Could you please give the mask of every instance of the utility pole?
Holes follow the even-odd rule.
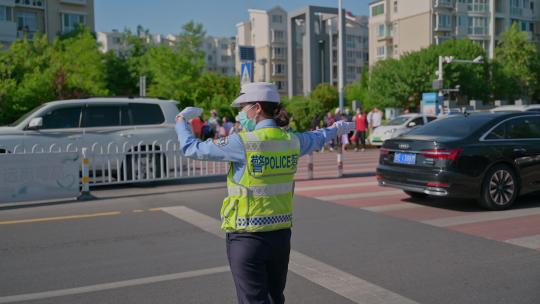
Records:
[[[344,77],[343,73],[344,71],[343,46],[344,42],[343,31],[343,21],[342,4],[342,0],[337,0],[339,1],[338,6],[338,81],[339,103],[339,109],[342,114],[344,110],[344,96],[343,92],[344,84]]]

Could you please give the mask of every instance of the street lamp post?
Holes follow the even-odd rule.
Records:
[[[438,95],[442,97],[444,95],[443,78],[444,73],[443,66],[444,64],[457,63],[480,64],[484,64],[483,57],[479,56],[472,60],[465,60],[455,59],[454,56],[439,56],[438,61],[438,71],[437,69],[436,74],[438,77],[436,86],[434,83],[434,89],[438,89]]]
[[[344,96],[343,92],[344,84],[344,74],[343,76],[344,69],[343,64],[344,66],[343,49],[343,23],[342,4],[342,0],[339,0],[338,7],[338,80],[339,102],[339,109],[342,114],[344,110]]]

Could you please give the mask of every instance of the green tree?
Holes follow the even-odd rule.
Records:
[[[501,39],[495,50],[495,54],[493,72],[493,90],[497,98],[512,100],[518,98],[523,97],[530,100],[539,91],[540,65],[539,56],[536,47],[533,42],[529,41],[526,33],[519,31],[517,24],[515,22],[510,28],[501,34]]]
[[[435,72],[438,68],[438,56],[453,56],[457,59],[473,59],[479,56],[485,56],[485,52],[481,47],[469,40],[463,39],[461,40],[449,40],[439,45],[433,45],[420,51],[408,53],[398,59],[390,59],[377,62],[371,71],[368,92],[368,104],[372,106],[376,105],[380,107],[414,107],[418,106],[423,92],[432,92],[432,82],[436,77]],[[444,88],[453,88],[460,84],[460,93],[464,98],[487,99],[487,93],[489,89],[489,70],[487,64],[479,65],[452,63],[444,66]]]
[[[368,103],[369,83],[368,73],[369,75],[367,68],[362,71],[361,79],[345,86],[345,96],[348,106],[355,100],[361,102],[364,109],[369,109],[372,107],[367,107]]]
[[[230,105],[238,95],[240,88],[239,78],[220,75],[210,72],[204,72],[198,80],[192,97],[195,105],[209,111],[213,109],[217,110],[220,116],[225,116],[231,119],[235,117],[237,113],[237,111],[231,108]]]
[[[305,131],[310,129],[311,124],[314,119],[322,119],[322,115],[326,112],[323,109],[323,105],[321,101],[317,99],[312,99],[308,97],[300,96],[296,96],[289,99],[285,99],[283,102],[286,109],[289,114],[292,118],[294,122],[296,131]]]
[[[320,83],[322,84],[317,85],[315,89],[309,93],[309,99],[317,101],[320,103],[320,107],[315,109],[319,114],[324,113],[339,106],[339,94],[337,89],[333,86],[329,84],[325,83]]]
[[[144,56],[143,63],[144,67],[140,70],[143,74],[150,76],[151,81],[148,85],[148,95],[170,98],[179,101],[182,107],[194,105],[196,101],[193,92],[195,92],[197,81],[201,74],[204,66],[204,54],[200,49],[205,33],[201,24],[190,22],[183,26],[183,30],[179,37],[179,41],[177,45],[173,47],[165,46],[151,47]]]
[[[53,77],[53,89],[56,99],[63,100],[63,99],[87,97],[92,96],[103,96],[109,94],[106,88],[105,67],[105,63],[97,45],[95,38],[89,30],[85,28],[77,34],[66,39],[58,39],[53,42],[51,60],[50,65],[46,73],[50,73]]]

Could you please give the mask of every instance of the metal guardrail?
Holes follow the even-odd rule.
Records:
[[[81,159],[88,159],[87,167],[89,175],[89,187],[107,185],[154,182],[187,178],[224,175],[228,173],[228,163],[194,160],[182,156],[178,141],[172,140],[161,142],[157,140],[151,143],[146,142],[127,142],[120,145],[111,141],[106,144],[94,143],[84,148],[80,148],[71,143],[66,145],[53,144],[45,146],[35,144],[29,147],[18,145],[12,149],[11,154],[41,154],[71,152],[81,153]],[[87,153],[83,156],[82,149]]]

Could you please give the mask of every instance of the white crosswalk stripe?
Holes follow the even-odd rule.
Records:
[[[367,304],[414,304],[416,302],[357,277],[294,250],[291,249],[289,269],[300,276],[356,303]],[[224,239],[224,235],[219,228],[220,224],[218,220],[183,206],[162,208],[163,211],[172,215],[205,231]]]

